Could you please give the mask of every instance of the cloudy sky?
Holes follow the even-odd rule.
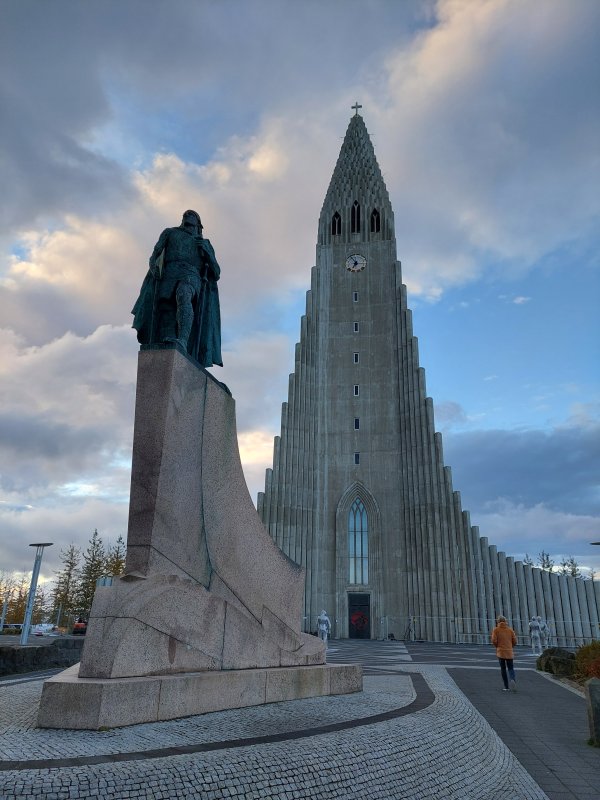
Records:
[[[158,0],[52,0],[0,0],[0,184],[3,188],[0,226],[0,571],[30,571],[33,541],[54,541],[44,557],[42,579],[52,579],[62,548],[72,542],[84,547],[95,527],[107,543],[126,533],[137,349],[130,313],[156,240],[163,227],[179,224],[183,209],[197,208],[222,266],[221,295],[225,369],[213,368],[236,397],[241,452],[252,497],[260,490],[270,461],[315,253],[318,216],[355,100],[359,100],[394,206],[398,247],[427,382],[454,482],[482,535],[516,558],[546,550],[600,570],[600,511],[599,336],[600,84],[600,4],[595,0]]]

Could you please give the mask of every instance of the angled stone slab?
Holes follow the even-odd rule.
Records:
[[[201,585],[175,575],[155,575],[148,578],[131,581],[119,580],[109,586],[97,588],[81,660],[80,676],[90,678],[130,677],[221,668],[226,603],[211,594]]]
[[[198,584],[178,576],[152,575],[144,579],[122,580],[97,588],[79,672],[81,678],[121,678],[148,675],[163,675],[204,670],[228,670],[318,664],[323,662],[323,645],[320,639],[297,632],[278,619],[267,609],[263,609],[261,623],[247,611],[240,610],[237,600],[229,603]]]
[[[175,349],[156,349],[139,353],[126,566],[126,572],[144,574],[175,574],[195,580],[208,587],[211,573],[203,521],[202,496],[202,441],[204,421],[203,406],[208,373],[195,366]]]

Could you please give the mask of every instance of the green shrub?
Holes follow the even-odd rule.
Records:
[[[590,677],[592,677],[600,679],[600,657],[590,663],[589,668],[589,673]]]
[[[575,655],[576,667],[576,674],[582,679],[587,679],[595,677],[600,679],[600,640],[594,640],[589,644],[581,647],[577,650]]]

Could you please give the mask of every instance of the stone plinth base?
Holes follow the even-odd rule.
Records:
[[[88,679],[78,677],[79,665],[77,664],[45,682],[39,708],[38,726],[44,728],[89,729],[113,728],[142,723],[161,721],[218,711],[311,697],[344,694],[362,691],[362,667],[358,665],[325,665],[237,670],[209,671],[171,675],[149,676],[136,678]]]

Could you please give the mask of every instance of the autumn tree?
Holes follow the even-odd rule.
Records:
[[[9,609],[9,603],[15,588],[15,583],[16,583],[14,574],[10,574],[5,572],[0,572],[0,614],[3,614],[2,621],[7,620],[7,613]]]
[[[53,595],[52,617],[60,625],[60,618],[68,620],[75,610],[79,584],[79,566],[81,558],[81,550],[72,543],[67,547],[61,550],[62,569],[57,574]]]
[[[25,615],[28,594],[29,582],[26,575],[22,575],[19,579],[16,579],[13,592],[9,601],[7,610],[6,623],[23,623]]]
[[[568,558],[564,558],[561,562],[560,570],[560,574],[567,575],[574,577],[581,577],[581,573],[577,562],[573,556],[569,556]]]
[[[4,571],[0,572],[0,600],[5,600],[3,599],[14,590],[16,581],[15,580],[15,575]]]
[[[547,571],[552,572],[555,564],[549,553],[542,550],[538,555],[538,564],[540,568]]]
[[[88,542],[88,546],[83,555],[83,562],[77,589],[76,600],[76,614],[86,617],[89,615],[98,578],[106,575],[106,554],[103,542],[96,528]]]
[[[115,544],[109,547],[108,553],[105,566],[106,568],[105,574],[108,576],[119,576],[124,572],[126,550],[125,543],[121,534],[119,534]]]
[[[14,574],[9,573],[2,571],[0,574],[0,603],[3,603],[5,599],[7,600],[14,591],[16,584],[16,579]]]
[[[34,625],[48,621],[48,617],[51,611],[51,599],[47,589],[42,585],[37,585],[32,612],[31,624]]]

